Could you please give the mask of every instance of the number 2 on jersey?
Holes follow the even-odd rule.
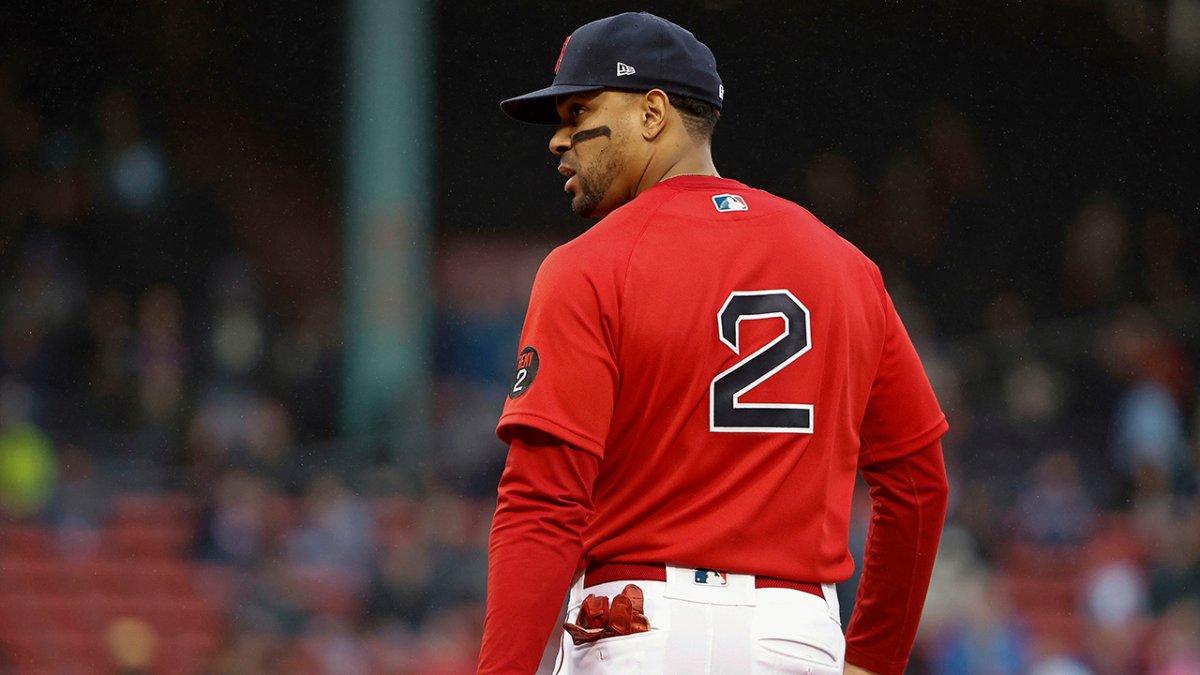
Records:
[[[811,349],[811,333],[808,309],[788,290],[768,290],[764,291],[738,291],[731,293],[717,315],[719,338],[734,352],[740,354],[740,325],[742,321],[782,317],[784,324],[783,332],[764,347],[747,356],[716,376],[710,386],[710,432],[813,433],[813,405],[785,403],[741,403],[741,397]]]

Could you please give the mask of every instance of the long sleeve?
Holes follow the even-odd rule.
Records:
[[[581,558],[583,530],[592,511],[591,493],[600,462],[594,454],[573,448],[549,436],[526,427],[518,429],[512,439],[507,463],[499,485],[498,503],[489,539],[489,570],[486,617],[478,673],[528,675],[535,672]]]
[[[872,497],[872,516],[868,534],[862,575],[853,616],[847,631],[846,662],[883,675],[902,675],[907,664],[917,631],[946,514],[948,487],[940,441],[935,441],[914,454],[861,467]]]

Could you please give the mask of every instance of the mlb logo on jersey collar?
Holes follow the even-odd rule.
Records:
[[[731,194],[720,194],[712,197],[713,202],[717,210],[721,212],[748,211],[748,206],[743,198],[737,195]]]
[[[729,583],[727,573],[715,570],[705,569],[694,569],[694,583],[702,585],[713,586],[725,586]]]

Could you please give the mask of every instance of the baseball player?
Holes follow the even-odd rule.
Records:
[[[566,673],[902,673],[912,647],[945,514],[947,488],[940,441],[948,425],[874,263],[803,209],[786,200],[718,175],[709,144],[725,95],[712,52],[685,29],[648,13],[625,13],[580,26],[563,44],[551,86],[501,102],[502,110],[518,120],[557,126],[549,142],[575,213],[601,221],[545,258],[536,278],[498,434],[510,447],[490,538],[488,604],[479,673],[533,673],[555,626],[565,626],[556,668]],[[851,498],[857,470],[871,486],[873,513],[855,615],[843,633],[833,584],[853,574],[848,539]]]

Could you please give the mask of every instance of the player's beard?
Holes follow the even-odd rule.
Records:
[[[582,172],[576,173],[576,181],[578,185],[578,194],[573,196],[571,206],[575,214],[582,217],[600,217],[606,214],[611,208],[607,209],[602,213],[597,212],[620,170],[621,164],[619,154],[614,151],[611,145],[602,151],[596,160],[594,174],[586,175]]]

